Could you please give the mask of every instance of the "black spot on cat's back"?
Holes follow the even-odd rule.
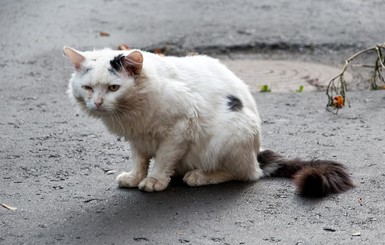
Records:
[[[233,95],[228,95],[227,97],[228,101],[227,104],[230,110],[235,111],[239,111],[243,108],[243,104],[241,100],[235,96]]]
[[[119,54],[119,55],[113,58],[110,62],[111,67],[116,71],[120,71],[121,70],[123,65],[122,64],[121,60],[123,56],[123,54]]]

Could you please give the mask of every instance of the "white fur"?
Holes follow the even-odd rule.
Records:
[[[206,56],[193,56],[181,58],[173,57],[165,57],[141,51],[143,58],[143,67],[139,76],[131,76],[122,71],[117,76],[108,71],[112,59],[119,54],[128,55],[131,51],[114,51],[105,49],[88,52],[77,52],[85,58],[81,69],[76,71],[70,80],[69,93],[72,98],[80,103],[82,108],[94,117],[100,118],[111,132],[128,140],[133,153],[133,169],[128,173],[122,173],[116,178],[120,187],[135,187],[147,191],[160,191],[166,188],[172,175],[184,175],[184,181],[191,186],[196,186],[219,183],[232,180],[258,180],[263,174],[256,159],[260,146],[260,120],[256,106],[247,86],[228,69],[217,60]],[[120,116],[114,109],[119,100],[131,93],[135,95],[126,100],[129,106],[130,100],[139,107]],[[235,96],[242,101],[243,107],[240,111],[229,110],[227,95]],[[116,84],[121,86],[117,92],[106,92],[106,84]],[[95,102],[99,97],[104,101],[102,110],[96,109]],[[148,166],[150,158],[156,158],[152,172],[148,174]],[[82,86],[90,86],[94,88],[92,93],[87,92]],[[85,73],[87,68],[92,69]]]

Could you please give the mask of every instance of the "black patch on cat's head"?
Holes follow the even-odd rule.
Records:
[[[122,62],[123,54],[119,54],[119,55],[113,58],[110,62],[111,67],[116,71],[120,72],[123,66]]]
[[[230,110],[235,111],[239,111],[243,108],[243,104],[241,100],[235,96],[233,95],[228,95],[227,97],[228,101],[227,104]]]

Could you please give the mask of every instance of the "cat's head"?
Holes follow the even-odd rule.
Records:
[[[75,72],[70,80],[68,93],[72,99],[81,106],[82,109],[92,116],[99,117],[121,113],[127,110],[132,110],[131,106],[127,100],[130,100],[130,96],[134,96],[135,88],[138,78],[142,72],[143,58],[142,52],[138,50],[118,51],[114,51],[109,49],[81,52],[69,47],[64,47],[64,54],[69,58],[73,65]]]

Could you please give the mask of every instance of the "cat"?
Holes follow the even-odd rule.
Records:
[[[246,84],[216,59],[203,55],[197,55],[182,57],[162,56],[135,49],[121,51],[106,49],[83,52],[64,46],[64,55],[70,59],[75,70],[68,87],[68,95],[84,111],[92,117],[100,119],[111,133],[124,138],[129,143],[132,153],[133,166],[131,171],[120,173],[117,177],[118,186],[127,188],[136,187],[146,192],[162,191],[166,189],[172,176],[182,176],[185,183],[190,186],[201,186],[231,181],[255,181],[263,177],[271,176],[293,178],[299,194],[303,196],[320,197],[349,190],[354,186],[345,166],[337,162],[325,160],[304,161],[299,159],[288,160],[270,150],[261,150],[261,122],[256,104]],[[155,159],[153,169],[149,174],[149,164],[151,159]]]

